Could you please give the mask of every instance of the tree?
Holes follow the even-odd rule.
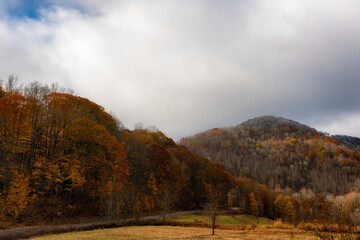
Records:
[[[30,193],[29,182],[28,183],[29,178],[26,173],[20,174],[16,171],[13,174],[13,179],[12,179],[10,188],[7,195],[5,204],[7,213],[11,215],[15,218],[19,217],[27,207],[31,200],[29,193]]]
[[[284,196],[281,194],[279,194],[274,202],[275,212],[275,217],[277,217],[287,221],[292,221],[295,215],[295,209],[292,200],[290,196]]]
[[[258,202],[255,198],[255,196],[253,192],[252,191],[249,195],[250,207],[252,215],[257,216],[258,216],[259,211],[257,210],[259,210],[258,207]]]
[[[0,85],[0,98],[4,97],[6,94],[6,93]]]
[[[284,196],[281,194],[279,194],[276,198],[274,202],[275,213],[275,217],[280,218],[284,216],[284,211],[286,204],[285,199],[284,201]]]
[[[208,200],[207,204],[205,208],[209,214],[212,230],[212,235],[214,235],[214,229],[215,229],[217,213],[219,206],[220,199],[221,197],[219,192],[217,188],[216,190],[213,185],[211,185],[207,184],[206,187]]]
[[[169,189],[170,187],[171,186],[166,186],[161,190],[160,197],[160,205],[162,220],[162,221],[164,225],[166,216],[169,212],[171,208],[172,199],[171,198],[172,196]]]
[[[12,75],[10,75],[8,79],[5,83],[5,91],[9,94],[20,94],[22,91],[22,85],[19,86],[18,83],[18,78],[16,76]]]
[[[122,190],[121,185],[126,184],[128,172],[128,164],[124,150],[121,144],[117,142],[116,138],[113,136],[102,126],[93,121],[86,118],[81,118],[73,121],[63,130],[64,138],[62,145],[66,159],[79,159],[74,163],[79,164],[79,169],[84,169],[81,173],[83,178],[77,178],[75,179],[71,177],[71,171],[67,173],[67,178],[72,181],[73,187],[76,187],[78,180],[83,183],[83,192],[87,198],[92,199],[94,203],[100,199],[100,204],[108,216],[112,212],[115,190]]]
[[[22,172],[26,161],[26,155],[29,146],[28,141],[31,130],[29,122],[30,109],[28,100],[24,97],[17,94],[7,95],[1,98],[0,99],[0,172],[3,176],[3,182],[0,182],[0,187],[8,191],[10,178],[11,175],[9,171],[15,166],[19,166],[19,171]]]
[[[293,204],[290,199],[290,201],[287,201],[284,209],[284,216],[285,220],[290,222],[294,219],[295,213]]]

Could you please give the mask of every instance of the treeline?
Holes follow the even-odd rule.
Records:
[[[235,188],[228,193],[229,207],[239,207],[245,213],[257,216],[265,216],[274,219],[281,219],[285,222],[289,222],[309,230],[321,230],[319,227],[323,230],[336,231],[342,226],[350,227],[355,226],[359,226],[360,222],[360,189],[358,188],[351,192],[341,195],[314,193],[311,189],[303,188],[297,192],[293,192],[290,188],[270,190],[264,185],[258,183],[251,179],[237,179]],[[311,224],[307,226],[307,223],[315,223],[315,225]]]
[[[305,187],[316,192],[342,194],[352,191],[358,177],[360,156],[358,148],[322,133],[314,129],[287,119],[268,116],[253,119],[231,128],[213,129],[181,140],[180,144],[187,146],[190,150],[210,159],[225,164],[226,168],[233,176],[241,178],[250,178],[267,185],[270,189],[290,187],[295,192]]]
[[[132,216],[138,217],[145,213],[202,208],[207,202],[209,189],[216,189],[220,196],[219,202],[222,206],[227,207],[227,194],[235,185],[235,179],[225,170],[224,166],[192,153],[184,147],[179,145],[159,131],[140,129],[132,131],[124,129],[120,121],[110,115],[100,106],[84,98],[72,95],[70,91],[54,85],[50,86],[35,82],[24,87],[17,85],[16,78],[11,76],[7,82],[0,87],[0,219],[30,221],[47,220],[77,216],[104,216],[117,219]]]

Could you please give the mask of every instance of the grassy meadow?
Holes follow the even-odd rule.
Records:
[[[240,239],[253,240],[257,239],[266,240],[280,240],[284,239],[299,240],[332,239],[346,240],[353,239],[357,239],[358,235],[341,233],[339,226],[333,225],[326,225],[327,229],[323,228],[316,229],[314,224],[310,223],[301,223],[296,227],[291,224],[283,222],[279,220],[275,221],[265,218],[248,215],[221,215],[217,216],[217,226],[215,232],[215,236],[211,235],[210,221],[207,215],[186,214],[172,217],[167,220],[166,225],[156,225],[160,222],[154,222],[154,225],[130,226],[82,231],[77,231],[65,233],[33,237],[32,240],[52,240],[69,239],[80,240],[84,239],[88,240],[97,239],[103,240],[122,239],[136,240],[145,239]],[[326,232],[330,230],[335,233]]]
[[[217,224],[226,225],[269,225],[273,224],[274,221],[271,220],[267,218],[257,217],[249,215],[219,215],[216,219]],[[210,223],[210,218],[206,215],[185,214],[187,215],[181,215],[173,217],[170,220],[178,222],[197,222]]]
[[[124,239],[128,240],[157,239],[241,239],[254,240],[258,239],[267,240],[289,239],[304,240],[312,240],[318,239],[300,230],[274,229],[265,229],[243,230],[227,230],[217,229],[214,236],[211,235],[211,229],[207,228],[184,227],[164,226],[133,226],[131,227],[125,227],[109,229],[104,229],[79,232],[74,232],[31,238],[33,240],[61,240],[65,239],[82,240],[84,239],[89,240],[107,240]]]
[[[215,230],[215,236],[211,236],[211,229],[206,227],[209,223],[209,217],[205,215],[186,214],[172,217],[169,220],[174,223],[178,223],[180,226],[134,226],[106,229],[101,229],[86,231],[73,232],[35,237],[30,239],[37,240],[50,240],[71,239],[80,240],[84,239],[88,240],[95,239],[105,240],[116,239],[129,239],[133,240],[142,239],[246,239],[250,240],[261,239],[267,240],[290,239],[307,240],[318,239],[306,231],[289,227],[284,227],[284,224],[264,218],[247,215],[219,215],[217,218],[218,229]]]

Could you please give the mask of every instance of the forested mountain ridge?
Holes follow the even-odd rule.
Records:
[[[289,187],[296,192],[304,187],[311,189],[316,192],[345,193],[356,187],[354,183],[358,177],[360,156],[358,149],[351,144],[347,144],[338,138],[333,137],[302,124],[280,117],[264,116],[249,120],[234,127],[209,130],[180,140],[180,144],[187,146],[190,150],[210,159],[225,164],[226,168],[233,176],[243,178],[251,178],[274,189],[280,184],[281,188]]]
[[[15,78],[10,77],[8,82],[4,86],[0,86],[0,224],[18,220],[39,224],[53,219],[68,218],[76,216],[103,216],[114,218],[138,217],[145,213],[174,210],[198,209],[206,204],[210,190],[215,189],[219,194],[219,204],[227,206],[227,193],[236,186],[235,178],[226,172],[223,165],[209,160],[191,152],[185,147],[177,144],[158,130],[138,129],[132,131],[124,128],[119,120],[107,113],[104,108],[85,98],[73,95],[68,90],[35,82],[23,87],[16,85]]]
[[[336,139],[345,143],[345,144],[347,143],[359,148],[360,150],[360,138],[356,137],[349,136],[345,135],[333,135],[332,137]]]

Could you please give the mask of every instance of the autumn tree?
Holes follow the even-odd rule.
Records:
[[[13,176],[10,184],[10,188],[7,194],[5,202],[6,210],[7,213],[11,215],[15,218],[18,218],[23,212],[31,202],[32,198],[30,197],[30,193],[31,189],[29,187],[29,176],[25,173],[20,174],[16,170],[14,173],[13,171]]]
[[[252,191],[249,195],[250,205],[250,207],[252,215],[257,216],[258,216],[259,211],[257,210],[259,210],[258,207],[258,201],[257,201],[253,192]]]
[[[72,159],[79,159],[80,169],[86,169],[83,173],[85,181],[84,180],[83,190],[87,197],[94,199],[98,198],[102,206],[106,205],[106,212],[109,212],[112,207],[114,190],[117,184],[125,184],[128,171],[126,155],[122,146],[116,141],[115,137],[108,133],[104,127],[91,120],[84,118],[73,121],[68,127],[64,129],[64,142],[63,142],[65,157]]]
[[[280,218],[284,216],[284,210],[286,205],[286,201],[284,200],[284,196],[281,194],[279,194],[276,198],[274,202],[275,213],[275,217],[276,217]]]
[[[6,94],[6,93],[0,85],[0,98],[5,96]]]
[[[26,163],[26,158],[25,158],[28,147],[27,141],[29,137],[30,131],[29,120],[28,122],[30,111],[29,104],[26,98],[20,95],[14,94],[0,98],[0,166],[1,174],[3,177],[3,181],[0,187],[6,190],[9,188],[10,174],[10,170],[15,167],[19,167],[19,171],[22,172]]]
[[[293,204],[291,200],[288,200],[285,205],[285,207],[283,211],[284,213],[284,219],[289,222],[292,222],[294,218],[295,214],[295,212]]]
[[[295,209],[294,205],[290,196],[284,196],[281,194],[279,194],[276,198],[274,202],[275,212],[275,217],[277,217],[290,222],[294,219],[295,213]]]

